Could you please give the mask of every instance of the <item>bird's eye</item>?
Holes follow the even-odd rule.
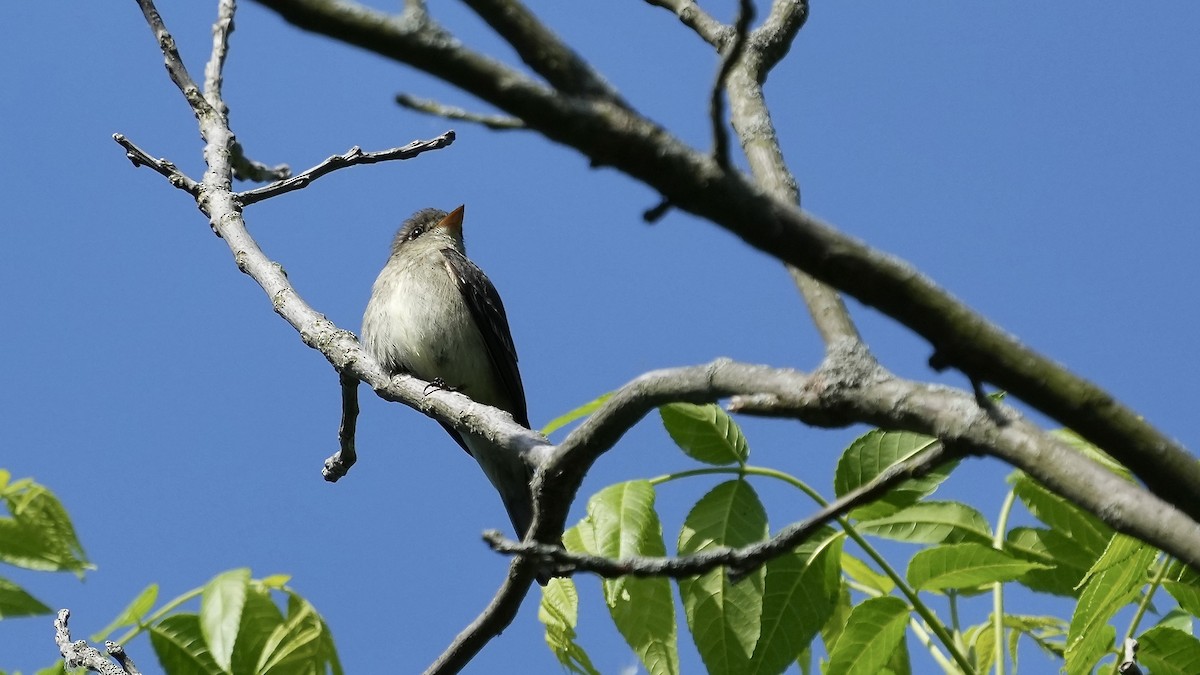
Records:
[[[410,241],[414,240],[424,233],[424,228],[420,227],[416,227],[410,232],[408,236],[408,240]]]

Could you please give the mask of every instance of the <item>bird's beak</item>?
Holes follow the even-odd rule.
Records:
[[[465,205],[461,205],[448,214],[440,221],[434,227],[444,229],[457,236],[461,236],[463,216],[464,216]]]

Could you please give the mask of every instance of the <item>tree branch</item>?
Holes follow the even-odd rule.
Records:
[[[386,161],[410,159],[428,151],[440,149],[451,145],[455,139],[455,132],[451,130],[433,139],[414,141],[405,146],[372,152],[364,152],[357,145],[341,155],[331,156],[321,163],[299,174],[262,187],[238,193],[236,197],[244,207],[289,192],[304,188],[317,179],[334,171],[353,166],[378,163]]]
[[[203,96],[199,88],[188,72],[182,61],[173,37],[167,30],[152,0],[136,0],[158,43],[160,49],[164,55],[164,64],[173,83],[178,87],[193,110],[207,114],[211,111],[210,106]],[[214,31],[214,38],[219,34]]]
[[[806,519],[788,526],[766,541],[740,548],[717,548],[694,554],[670,557],[633,556],[619,559],[569,552],[560,545],[543,544],[535,541],[521,542],[505,539],[497,529],[486,532],[484,538],[496,552],[534,558],[545,568],[553,568],[554,574],[569,575],[575,572],[586,571],[608,579],[627,575],[640,576],[664,576],[680,578],[703,574],[717,567],[726,567],[732,582],[737,581],[773,559],[789,553],[823,527],[854,509],[877,499],[903,481],[924,476],[950,459],[944,445],[936,444],[925,452],[889,467],[873,479],[823,507]]]
[[[750,25],[754,15],[753,0],[740,0],[738,13],[734,25],[734,38],[722,55],[715,80],[710,95],[709,108],[713,139],[713,157],[722,170],[727,171],[731,170],[728,136],[725,125],[724,112],[724,96],[726,85],[726,80],[734,66],[744,53]]]
[[[526,125],[522,120],[510,116],[475,113],[462,108],[446,105],[433,100],[416,97],[402,93],[395,96],[396,103],[406,108],[431,115],[448,119],[465,121],[479,124],[493,130],[525,129]]]
[[[1189,518],[1183,511],[1114,474],[1031,423],[1012,408],[998,404],[999,421],[977,405],[972,394],[942,386],[918,383],[895,377],[877,365],[864,350],[829,359],[813,374],[719,359],[707,365],[647,372],[616,391],[596,412],[571,432],[552,452],[533,482],[535,501],[534,540],[555,543],[566,524],[567,511],[586,472],[634,423],[661,404],[677,401],[701,403],[732,397],[731,412],[794,418],[812,426],[841,427],[863,422],[887,429],[906,430],[935,437],[957,454],[992,456],[1014,466],[1122,532],[1152,544],[1200,570],[1200,525]]]
[[[222,96],[223,68],[228,52],[228,44],[230,36],[234,29],[233,19],[236,8],[236,0],[218,0],[218,17],[212,26],[213,42],[210,58],[205,68],[205,97],[212,106],[227,115],[228,110]]]
[[[186,192],[194,197],[198,197],[200,188],[198,183],[183,173],[171,162],[165,159],[156,159],[152,157],[122,134],[118,133],[113,134],[113,140],[126,149],[126,156],[135,167],[145,166],[154,170],[166,178],[171,185]]]
[[[723,24],[704,11],[694,0],[645,0],[649,4],[667,9],[676,15],[682,23],[690,28],[711,45],[719,49],[729,37],[731,31],[730,27]]]
[[[295,25],[346,41],[435,75],[519,118],[550,139],[577,148],[597,166],[614,166],[657,190],[671,204],[721,225],[753,246],[882,311],[920,335],[956,369],[1001,388],[1072,429],[1125,464],[1157,494],[1200,520],[1200,464],[1178,443],[1157,430],[1103,390],[1020,343],[901,260],[875,250],[759,188],[737,173],[722,172],[711,158],[687,146],[652,122],[612,103],[563,96],[433,30],[417,30],[348,0],[257,0]]]
[[[767,18],[753,36],[756,54],[759,58],[756,67],[759,84],[764,82],[769,72],[788,52],[794,39],[809,17],[809,0],[775,0]]]

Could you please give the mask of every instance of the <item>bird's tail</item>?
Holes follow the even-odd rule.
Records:
[[[530,481],[532,476],[530,468],[521,457],[502,448],[498,448],[482,437],[464,435],[464,440],[470,453],[476,460],[489,480],[500,495],[518,539],[524,538],[532,521],[532,499]],[[538,580],[540,584],[545,585],[547,579],[539,574]]]

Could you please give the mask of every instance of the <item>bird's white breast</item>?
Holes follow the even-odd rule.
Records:
[[[474,400],[491,405],[501,405],[500,387],[492,374],[493,368],[481,335],[439,248],[430,246],[413,255],[390,261],[376,281],[364,316],[362,334],[364,346],[384,367],[393,372],[406,372],[425,380],[440,378],[451,387],[460,389]]]

